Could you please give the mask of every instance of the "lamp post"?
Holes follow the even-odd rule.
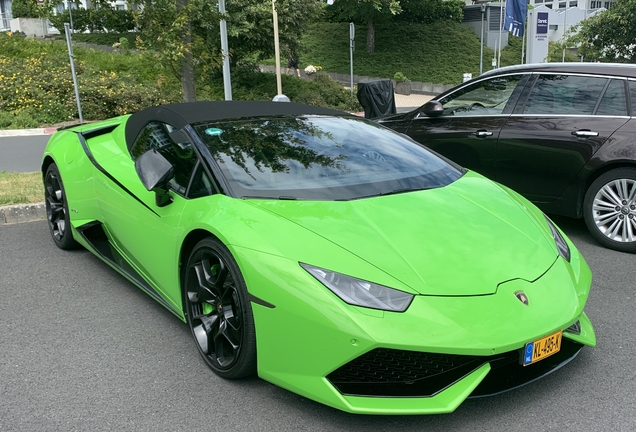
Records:
[[[498,41],[499,48],[497,60],[497,68],[501,67],[500,66],[501,55],[502,45],[502,37],[504,14],[503,16],[504,5],[503,0],[500,0],[500,20],[499,39],[499,43]]]
[[[480,61],[479,74],[481,75],[483,72],[483,47],[484,25],[484,20],[486,8],[486,4],[482,3],[480,6],[481,14],[481,23],[480,44]]]
[[[225,100],[232,100],[232,95],[229,60],[229,50],[227,36],[227,27],[225,17],[226,10],[225,9],[225,0],[218,0],[219,13],[221,14],[220,27],[221,46],[223,58],[223,72],[224,92]]]
[[[272,0],[273,20],[274,37],[275,49],[276,71],[277,89],[277,95],[273,99],[274,101],[289,102],[289,98],[282,93],[280,57],[278,27],[277,10],[276,12],[275,1],[277,0]]]
[[[562,62],[565,62],[565,50],[566,52],[565,41],[566,41],[565,36],[567,29],[567,12],[569,0],[566,0],[565,6],[564,17],[564,27],[562,39],[564,44],[562,55]]]

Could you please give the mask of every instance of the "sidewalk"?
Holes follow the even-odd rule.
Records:
[[[406,112],[421,106],[425,103],[432,99],[434,96],[431,95],[415,94],[406,95],[394,93],[395,99],[396,108],[398,112]]]

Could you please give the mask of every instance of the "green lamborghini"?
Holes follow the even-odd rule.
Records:
[[[393,130],[343,112],[292,103],[231,101],[165,105],[104,121],[59,130],[49,139],[42,165],[48,223],[53,240],[62,250],[83,246],[188,324],[203,361],[221,378],[236,379],[256,374],[264,380],[345,412],[371,414],[424,414],[453,412],[466,398],[497,394],[541,378],[572,360],[584,346],[595,346],[594,330],[584,310],[591,283],[591,271],[573,244],[541,211],[515,192],[451,162]]]

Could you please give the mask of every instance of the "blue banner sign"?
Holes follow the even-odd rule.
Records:
[[[548,32],[548,18],[549,14],[546,12],[538,12],[537,15],[537,24],[536,33],[539,34],[547,34]]]

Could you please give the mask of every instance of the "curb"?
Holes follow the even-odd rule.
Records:
[[[41,203],[13,205],[0,207],[0,225],[21,223],[37,221],[46,219],[46,210],[45,203]]]

